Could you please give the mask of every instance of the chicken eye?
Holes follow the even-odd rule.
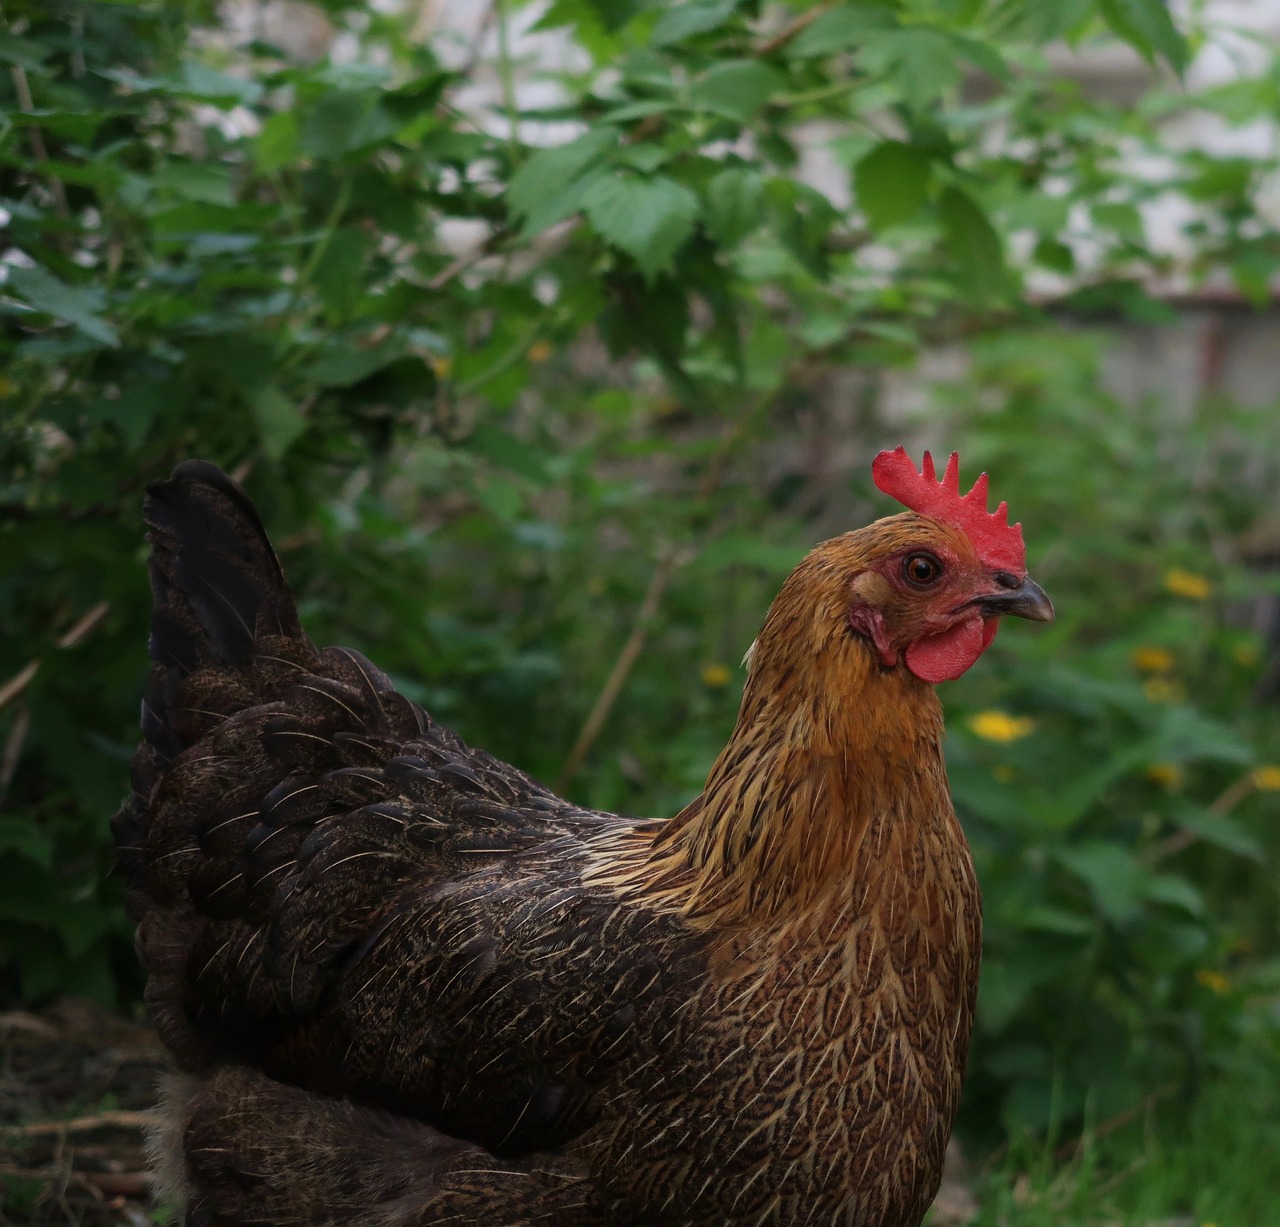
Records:
[[[909,555],[904,559],[902,566],[902,575],[907,582],[916,587],[926,587],[937,581],[941,576],[943,568],[941,562],[932,554],[925,552],[917,552]]]

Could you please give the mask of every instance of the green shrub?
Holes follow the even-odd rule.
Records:
[[[1280,247],[1253,199],[1268,163],[1164,152],[1175,168],[1156,185],[1139,172],[1161,114],[1192,106],[1239,124],[1274,111],[1274,64],[1239,86],[1188,98],[1158,75],[1137,107],[1092,100],[1048,66],[1046,44],[1114,35],[1178,68],[1188,52],[1159,0],[1060,4],[909,0],[768,13],[732,0],[656,5],[559,0],[539,19],[581,49],[585,68],[559,74],[560,104],[518,112],[516,6],[496,5],[504,102],[477,115],[459,110],[460,75],[409,36],[407,19],[336,1],[326,7],[358,52],[350,62],[291,63],[270,46],[231,47],[193,33],[213,20],[211,5],[9,0],[0,47],[9,118],[0,138],[7,245],[0,393],[0,594],[4,816],[0,817],[0,954],[6,998],[33,1002],[60,990],[131,999],[137,989],[105,822],[124,792],[145,658],[147,600],[138,510],[143,485],[189,454],[237,469],[264,510],[316,638],[360,645],[464,735],[554,781],[634,627],[645,646],[568,790],[578,800],[630,812],[671,813],[695,792],[735,716],[739,660],[781,578],[819,532],[872,517],[865,462],[899,431],[881,424],[880,378],[936,342],[968,337],[969,367],[910,429],[990,470],[1026,525],[1034,569],[1058,600],[1061,621],[1045,635],[1011,627],[979,670],[948,691],[953,782],[986,887],[988,949],[970,1103],[977,1123],[1045,1124],[1133,1102],[1145,1088],[1184,1078],[1232,1047],[1245,999],[1265,989],[1278,912],[1265,771],[1280,762],[1273,718],[1250,700],[1261,644],[1229,622],[1232,602],[1267,586],[1231,561],[1231,543],[1274,487],[1274,436],[1263,417],[1205,415],[1177,434],[1154,406],[1120,406],[1102,391],[1103,333],[1066,330],[1024,292],[1031,274],[1075,274],[1084,286],[1051,305],[1081,318],[1160,319],[1142,284],[1170,261],[1146,246],[1140,207],[1159,191],[1178,193],[1193,212],[1191,275],[1223,274],[1261,301]],[[848,192],[819,192],[796,173],[804,144],[821,141]],[[859,402],[833,414],[829,380],[838,369],[861,371]],[[533,121],[571,125],[572,138],[546,148],[529,141]],[[1078,269],[1082,217],[1094,250]]]

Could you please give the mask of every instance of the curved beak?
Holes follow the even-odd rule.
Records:
[[[1001,590],[975,598],[969,603],[978,607],[984,619],[1009,615],[1046,623],[1053,622],[1055,614],[1052,602],[1040,586],[1026,576],[1019,582],[1010,576],[1011,584],[1003,583],[1003,576],[996,580],[1001,583]]]

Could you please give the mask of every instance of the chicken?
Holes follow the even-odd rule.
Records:
[[[961,1089],[980,955],[980,890],[947,791],[936,683],[960,676],[984,651],[1004,614],[1048,622],[1053,606],[1026,573],[1021,527],[986,509],[986,475],[962,498],[954,454],[940,482],[927,452],[920,474],[901,448],[875,459],[875,483],[910,509],[817,546],[786,580],[752,649],[739,719],[701,794],[670,821],[583,811],[434,722],[358,652],[310,644],[262,524],[246,494],[212,464],[189,460],[147,493],[155,629],[132,793],[114,823],[153,1019],[176,1065],[153,1148],[160,1176],[194,1225],[693,1225],[837,1223],[861,1227],[916,1227],[934,1196]]]

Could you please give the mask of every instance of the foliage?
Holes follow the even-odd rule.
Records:
[[[1252,1035],[1221,1078],[1190,1100],[1171,1093],[1150,1096],[1126,1117],[1059,1143],[1019,1144],[978,1180],[979,1227],[1067,1227],[1103,1223],[1140,1227],[1161,1223],[1216,1224],[1220,1227],[1270,1227],[1278,1220],[1272,1188],[1280,1174],[1280,1102],[1274,1070],[1278,1058],[1273,1024],[1269,1041]]]
[[[1169,312],[1143,288],[1160,276],[1224,277],[1262,303],[1280,248],[1255,199],[1269,162],[1163,148],[1157,124],[1172,111],[1197,110],[1238,126],[1276,111],[1276,64],[1235,85],[1189,94],[1161,68],[1132,108],[1091,97],[1051,65],[1047,45],[1121,37],[1155,64],[1182,67],[1191,51],[1159,0],[899,0],[763,10],[745,0],[557,0],[536,18],[578,56],[556,73],[515,59],[531,9],[495,4],[496,55],[461,64],[409,35],[409,17],[335,0],[325,6],[349,53],[307,62],[215,35],[210,3],[8,0],[0,43],[8,117],[0,141],[6,231],[0,489],[0,677],[21,679],[0,711],[6,808],[0,820],[0,942],[10,998],[137,991],[104,822],[123,794],[144,662],[146,595],[137,510],[143,484],[191,453],[239,470],[265,512],[316,638],[360,645],[467,736],[552,781],[634,624],[648,643],[570,792],[595,806],[670,813],[696,791],[734,716],[731,674],[781,577],[820,529],[868,519],[866,461],[883,440],[882,377],[937,343],[971,337],[968,372],[935,394],[915,433],[990,468],[1027,527],[1032,559],[1063,613],[1048,635],[1009,627],[981,668],[948,692],[954,782],[988,894],[988,949],[971,1099],[977,1119],[1030,1125],[1123,1105],[1225,1052],[1276,938],[1275,864],[1251,770],[1280,760],[1273,722],[1249,700],[1259,643],[1229,622],[1233,601],[1264,589],[1230,558],[1276,475],[1264,419],[1205,411],[1177,436],[1155,406],[1121,407],[1101,391],[1101,335],[1054,319],[1164,320]],[[1181,254],[1148,243],[1144,207],[1170,193],[1186,208]],[[1173,567],[1207,581],[1204,601],[1168,591]],[[494,105],[465,102],[482,68],[497,75]],[[556,102],[527,106],[518,85],[548,76]],[[803,171],[816,148],[835,170],[820,190]],[[862,372],[851,408],[830,388],[845,370]],[[1168,666],[1134,665],[1135,652],[1158,649]]]

